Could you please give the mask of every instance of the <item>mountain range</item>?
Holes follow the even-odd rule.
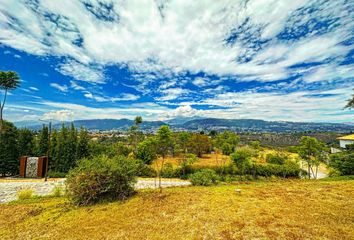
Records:
[[[194,117],[190,118],[186,117],[181,117],[163,121],[143,121],[140,128],[146,131],[154,131],[162,125],[168,125],[175,130],[198,131],[205,131],[216,130],[221,131],[226,130],[230,130],[238,132],[299,132],[310,131],[333,132],[354,132],[354,127],[353,123],[325,123],[303,122],[271,121],[267,121],[255,119],[230,119],[208,118]],[[76,127],[82,126],[89,130],[105,131],[114,130],[124,131],[134,124],[134,120],[124,119],[91,119],[87,120],[76,120],[73,122]],[[20,122],[15,122],[16,127],[25,127],[36,130],[40,129],[43,123],[36,121],[24,121]],[[56,122],[52,123],[54,128],[59,128],[63,123]],[[63,122],[67,125],[71,123],[68,122]]]

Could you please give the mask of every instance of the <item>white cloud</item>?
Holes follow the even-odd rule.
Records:
[[[105,82],[104,76],[101,70],[97,67],[93,67],[82,64],[76,61],[71,60],[59,65],[60,66],[56,69],[60,72],[65,75],[70,76],[80,81],[84,81],[92,83],[96,83],[101,84]]]
[[[126,101],[134,101],[140,98],[139,96],[133,94],[125,93],[120,96],[121,97],[116,97],[98,96],[93,94],[93,93],[86,91],[84,91],[84,96],[89,99],[92,99],[98,102],[109,102]]]
[[[56,83],[50,83],[50,86],[57,89],[58,90],[65,93],[66,92],[68,92],[68,87],[65,85],[60,85]]]
[[[28,88],[34,91],[38,91],[39,89],[35,87],[30,87]]]
[[[165,101],[177,99],[179,97],[189,92],[188,91],[188,90],[180,88],[167,88],[169,89],[164,89],[160,91],[162,95],[161,97],[155,98],[156,100],[161,101]]]
[[[45,120],[64,121],[68,121],[73,120],[74,114],[74,112],[73,111],[64,109],[64,110],[51,111],[44,114],[43,115],[41,118],[41,120]]]

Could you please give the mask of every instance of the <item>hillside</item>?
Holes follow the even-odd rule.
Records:
[[[328,132],[354,132],[354,125],[335,123],[322,123],[300,122],[268,121],[253,119],[230,119],[208,118],[177,118],[164,121],[143,121],[140,128],[147,131],[154,131],[162,125],[166,124],[170,125],[172,129],[176,130],[197,131],[206,130],[204,131],[217,130],[221,131],[224,130],[230,130],[238,132],[303,132],[307,131]],[[90,130],[120,130],[124,131],[134,124],[134,120],[124,119],[91,119],[87,120],[76,120],[73,122],[76,127],[80,127],[82,126]],[[40,129],[42,125],[36,122],[25,121],[27,122],[21,122],[15,123],[16,126],[21,127],[27,127],[33,129]],[[56,123],[52,126],[56,128],[60,127],[61,123]],[[69,124],[67,121],[65,124]]]

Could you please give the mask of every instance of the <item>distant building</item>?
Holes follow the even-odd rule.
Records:
[[[354,144],[354,134],[349,135],[340,137],[337,138],[338,141],[339,139],[340,147],[342,148],[346,148],[347,144],[348,145]]]

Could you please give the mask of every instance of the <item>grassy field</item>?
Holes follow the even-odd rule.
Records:
[[[71,205],[66,198],[40,198],[0,205],[0,239],[354,239],[354,180],[336,181],[320,181],[290,180],[289,181],[267,182],[216,186],[212,187],[192,187],[167,189],[161,194],[152,190],[140,192],[132,198],[124,202],[115,202],[86,207],[76,207]],[[235,192],[236,188],[241,189],[241,195]]]

